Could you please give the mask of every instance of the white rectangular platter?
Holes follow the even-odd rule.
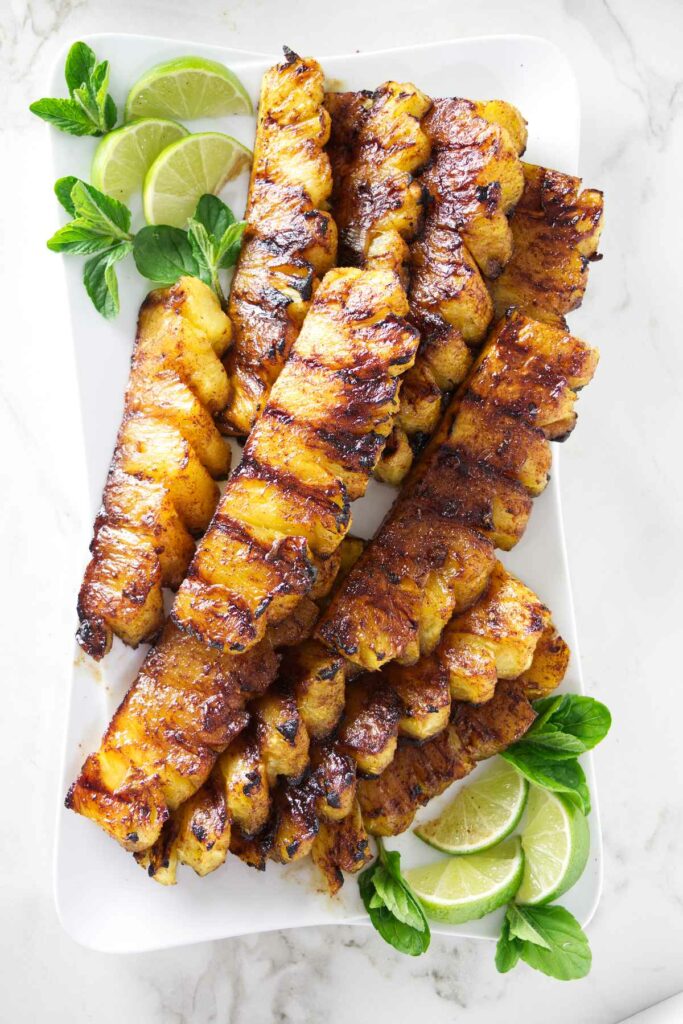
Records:
[[[182,868],[175,889],[155,885],[120,848],[90,822],[59,807],[55,867],[56,903],[63,926],[80,943],[102,951],[133,952],[275,929],[337,923],[368,924],[352,876],[334,900],[319,891],[309,862],[257,873],[232,856],[222,868],[203,879]],[[566,58],[549,42],[531,37],[511,36],[454,41],[391,51],[320,58],[333,89],[374,88],[386,79],[410,80],[430,95],[506,99],[519,107],[529,122],[528,159],[572,173],[577,171],[580,115],[576,83]],[[97,510],[120,418],[138,307],[147,289],[131,265],[120,270],[121,313],[113,323],[104,321],[89,303],[80,281],[80,260],[64,260],[79,385],[91,520]],[[528,532],[515,551],[503,559],[551,608],[558,627],[574,652],[564,689],[580,691],[582,686],[560,506],[558,451],[556,445],[552,484],[536,503]],[[64,794],[88,752],[93,750],[146,652],[132,652],[118,643],[99,667],[75,649],[62,781]],[[112,62],[112,95],[122,105],[129,87],[149,66],[180,55],[196,54],[222,61],[240,76],[257,104],[261,74],[279,57],[147,37],[105,34],[87,39],[99,56]],[[595,911],[601,884],[601,843],[591,762],[586,765],[593,794],[591,859],[583,878],[563,901],[584,925]],[[87,179],[94,141],[54,135],[54,178],[74,173]],[[372,483],[367,496],[353,507],[353,532],[370,537],[390,502],[392,491]],[[251,146],[255,121],[247,116],[193,123],[193,130],[222,130]],[[496,938],[501,920],[495,915],[461,927],[433,925],[434,933]],[[406,867],[437,855],[409,834],[389,843],[401,851]],[[244,177],[227,187],[223,197],[241,214],[248,180]],[[51,95],[62,95],[63,55],[54,70]],[[296,49],[296,37],[282,41]]]

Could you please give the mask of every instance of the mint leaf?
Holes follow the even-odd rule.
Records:
[[[215,240],[221,239],[229,227],[235,223],[235,218],[230,208],[218,197],[212,194],[204,194],[198,202],[193,219],[203,225],[211,237]]]
[[[118,114],[116,105],[111,95],[107,95],[104,105],[104,117],[105,131],[108,132],[114,128],[117,120]]]
[[[216,258],[218,266],[222,268],[227,268],[233,266],[237,261],[241,249],[242,239],[246,226],[246,221],[241,221],[228,227],[221,238],[217,248]]]
[[[531,782],[543,788],[556,792],[564,793],[587,816],[590,812],[590,796],[583,770],[576,759],[556,759],[553,754],[520,741],[501,753],[502,757],[512,764]]]
[[[499,939],[497,944],[495,962],[497,970],[501,973],[507,973],[515,967],[519,960],[520,956],[521,944],[518,939],[511,937],[509,923],[506,916],[503,922]]]
[[[193,218],[188,221],[188,239],[199,270],[199,276],[206,284],[215,286],[218,282],[214,246],[207,230],[204,226]]]
[[[538,734],[531,735],[527,734],[524,738],[524,744],[551,752],[553,756],[559,759],[566,758],[575,758],[586,751],[584,744],[576,737],[562,732],[556,729],[552,729]]]
[[[519,914],[523,916],[531,929],[543,939],[543,945],[535,942],[520,941],[519,956],[531,967],[559,980],[573,980],[585,977],[590,971],[592,960],[591,952],[587,937],[574,917],[563,907],[555,905],[537,907],[523,906],[516,908]]]
[[[75,207],[71,198],[71,192],[74,185],[80,180],[74,176],[65,176],[60,178],[55,182],[54,189],[55,194],[62,207],[74,218],[76,214]]]
[[[97,128],[87,114],[77,102],[71,99],[45,98],[32,103],[29,107],[30,111],[48,123],[65,132],[77,136],[97,135]]]
[[[378,897],[390,913],[400,921],[423,932],[425,916],[418,902],[402,879],[398,881],[380,864],[373,877],[373,883]]]
[[[534,708],[540,716],[524,738],[528,740],[549,727],[573,737],[583,745],[583,752],[593,748],[607,735],[611,725],[611,714],[605,705],[593,698],[574,694],[566,694],[558,698],[548,698],[534,702]]]
[[[131,212],[124,204],[100,191],[93,186],[78,180],[72,189],[71,198],[77,217],[94,230],[102,234],[108,234],[123,240],[130,240],[129,230],[131,219]]]
[[[70,93],[74,92],[78,87],[88,82],[96,63],[95,54],[88,45],[80,41],[73,44],[68,53],[65,64],[65,80]]]
[[[528,916],[523,912],[523,908],[518,907],[516,904],[510,904],[507,910],[506,917],[510,937],[515,938],[541,946],[546,949],[550,948],[549,944],[533,925]]]
[[[121,242],[114,247],[87,261],[84,266],[83,277],[84,285],[88,294],[96,308],[105,318],[113,318],[119,311],[118,283],[115,270],[115,264],[125,257],[132,249],[132,242]]]
[[[47,242],[47,246],[51,251],[75,254],[88,254],[111,248],[117,243],[117,238],[110,235],[95,234],[89,227],[81,222],[75,220],[61,227]]]
[[[92,73],[90,80],[90,89],[96,102],[98,109],[102,110],[108,91],[110,72],[109,61],[104,61],[97,64]]]
[[[144,227],[136,234],[133,253],[137,268],[142,276],[159,284],[169,285],[175,283],[182,275],[200,276],[200,271],[186,232],[181,229],[162,225]]]
[[[379,859],[361,874],[358,881],[360,894],[372,924],[385,941],[401,952],[414,956],[424,953],[430,945],[430,931],[427,919],[417,898],[400,872],[400,857],[398,853],[385,851],[382,840],[378,839]]]

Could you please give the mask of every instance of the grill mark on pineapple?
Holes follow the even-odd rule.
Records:
[[[332,485],[327,488],[313,484],[306,484],[292,473],[258,458],[246,451],[245,456],[233,476],[234,480],[245,479],[253,481],[261,480],[275,485],[283,495],[298,494],[306,503],[319,506],[310,513],[310,520],[324,519],[329,515],[333,516],[336,524],[341,530],[350,523],[350,504],[346,487],[343,483],[338,482],[338,489]],[[269,524],[264,518],[262,526],[268,528]],[[336,499],[341,498],[341,506]]]

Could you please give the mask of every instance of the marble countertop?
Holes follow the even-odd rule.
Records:
[[[184,1024],[264,1022],[353,1024],[370,1019],[377,1024],[421,1018],[439,1024],[463,1020],[476,1024],[523,1018],[529,1024],[611,1024],[683,988],[683,750],[679,726],[683,702],[675,644],[681,635],[683,579],[680,537],[683,508],[681,463],[683,356],[675,299],[680,283],[680,168],[683,163],[683,82],[680,60],[683,8],[677,0],[518,0],[513,4],[484,0],[394,0],[279,3],[274,0],[207,0],[191,7],[174,0],[17,0],[0,5],[0,87],[3,96],[2,219],[3,342],[0,348],[0,500],[5,576],[0,598],[2,631],[4,825],[0,834],[0,1018],[20,1024],[46,1019],[73,1024]],[[607,229],[587,302],[571,321],[575,331],[602,347],[602,364],[563,462],[564,505],[586,689],[610,704],[615,720],[611,737],[596,753],[605,853],[605,893],[589,932],[595,963],[589,979],[563,986],[521,967],[505,977],[496,974],[490,943],[434,939],[430,953],[416,962],[393,952],[370,932],[349,927],[283,932],[136,956],[110,957],[80,948],[60,929],[52,898],[52,842],[78,559],[74,554],[88,532],[73,364],[63,340],[64,304],[59,266],[43,245],[54,215],[45,175],[49,134],[25,108],[43,92],[57,50],[85,33],[123,30],[268,50],[286,43],[316,55],[483,34],[517,32],[545,35],[563,47],[575,66],[583,100],[582,173],[587,183],[607,192]]]

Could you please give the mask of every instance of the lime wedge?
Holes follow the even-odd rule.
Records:
[[[510,901],[515,895],[522,877],[524,860],[519,838],[514,836],[490,850],[465,857],[446,858],[434,863],[406,871],[405,877],[422,904],[428,917],[434,920],[457,924],[480,918]]]
[[[233,178],[250,164],[251,152],[234,138],[220,133],[207,132],[189,135],[172,144],[162,151],[149,168],[144,182],[143,201],[144,214],[148,223],[184,227],[189,217],[193,214],[199,199],[204,193],[218,193],[227,181]]]
[[[253,114],[253,107],[248,93],[236,75],[220,63],[198,57],[188,56],[179,58],[157,65],[141,76],[130,90],[125,106],[125,120],[141,116],[150,116],[190,120],[202,117],[215,117],[233,114]]]
[[[431,846],[444,852],[454,854],[469,854],[488,849],[508,836],[518,826],[527,800],[528,783],[514,767],[500,758],[484,773],[459,791],[454,799],[438,817],[414,829],[417,836]]]
[[[124,201],[137,189],[141,187],[147,171],[157,156],[170,144],[188,135],[188,130],[176,122],[157,118],[140,118],[105,135],[96,147],[91,170],[91,181],[95,187],[119,200]]]
[[[518,903],[531,904],[545,904],[558,898],[574,885],[583,872],[587,862],[590,845],[589,828],[585,816],[574,806],[558,795],[532,786],[528,802],[526,822],[522,836],[522,844],[525,856],[525,867],[521,885],[514,900]]]

